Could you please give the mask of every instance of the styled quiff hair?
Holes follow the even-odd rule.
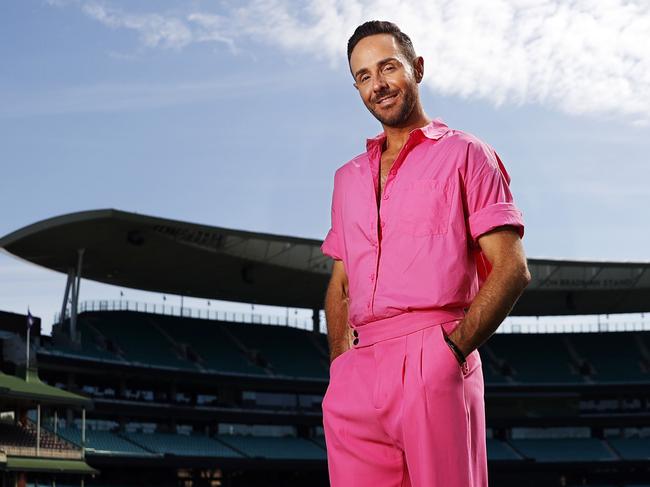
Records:
[[[398,26],[392,22],[386,21],[370,20],[358,26],[348,41],[347,48],[348,63],[350,62],[351,54],[354,48],[360,40],[366,37],[377,34],[391,34],[396,40],[402,52],[410,62],[417,57],[411,40],[409,36],[402,32]]]

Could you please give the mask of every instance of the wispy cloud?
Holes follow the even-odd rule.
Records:
[[[3,108],[0,118],[19,117],[38,115],[51,115],[71,113],[107,113],[126,112],[155,109],[185,104],[246,96],[261,90],[268,92],[283,92],[294,89],[296,85],[309,77],[295,76],[295,71],[289,74],[282,72],[259,78],[252,79],[240,76],[225,77],[221,79],[194,82],[154,83],[103,83],[71,86],[63,88],[56,88],[27,97],[17,93],[5,92],[0,94],[0,104]]]
[[[249,40],[266,43],[288,51],[310,54],[336,68],[346,67],[346,43],[354,28],[365,20],[382,19],[394,21],[413,39],[417,52],[425,58],[425,85],[437,94],[489,101],[495,105],[539,104],[572,114],[624,117],[632,123],[642,126],[650,122],[650,18],[650,3],[642,0],[564,1],[556,0],[493,0],[489,2],[478,0],[403,0],[397,5],[393,0],[313,0],[307,3],[284,0],[249,0],[218,12],[189,10],[160,13],[130,13],[105,3],[73,1],[90,17],[111,28],[136,30],[144,47],[181,49],[192,43],[215,42],[226,44],[234,53],[240,41]],[[68,4],[63,0],[49,0],[54,5]]]

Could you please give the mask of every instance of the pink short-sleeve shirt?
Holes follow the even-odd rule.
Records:
[[[478,237],[498,226],[512,225],[523,238],[524,228],[522,212],[516,207],[509,186],[510,178],[502,162],[492,147],[471,134],[449,128],[439,117],[423,127],[412,130],[407,141],[395,160],[387,178],[379,206],[377,200],[381,152],[386,136],[383,132],[366,141],[367,150],[337,169],[335,173],[331,209],[331,226],[321,247],[322,253],[343,262],[349,283],[349,321],[351,326],[356,327],[411,311],[455,307],[468,308],[491,268],[476,242]]]

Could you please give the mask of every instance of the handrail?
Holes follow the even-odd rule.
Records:
[[[78,313],[89,311],[133,311],[150,313],[169,316],[174,316],[228,322],[287,326],[304,329],[312,330],[312,318],[282,316],[250,312],[241,312],[195,308],[186,306],[177,306],[164,303],[151,303],[120,299],[118,300],[91,300],[79,302]],[[54,324],[61,323],[60,317],[61,313],[57,312],[54,316]],[[69,310],[66,310],[65,319],[69,318]]]
[[[241,312],[196,308],[185,306],[181,307],[164,303],[150,303],[122,299],[118,300],[92,300],[80,302],[79,307],[79,312],[90,311],[131,311],[152,313],[156,314],[227,322],[259,324],[293,327],[308,330],[312,329],[312,318],[292,316],[294,317],[248,312]],[[650,316],[643,316],[637,319],[621,319],[602,315],[585,317],[526,317],[507,317],[495,333],[515,334],[522,333],[588,333],[609,332],[650,331]],[[328,332],[323,318],[320,325],[321,334]],[[54,317],[55,324],[60,322],[60,313],[56,313]],[[65,317],[69,319],[69,313],[66,309]],[[566,322],[556,322],[557,319],[564,319]]]

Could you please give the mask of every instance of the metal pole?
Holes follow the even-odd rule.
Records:
[[[27,331],[26,350],[26,376],[24,377],[27,377],[27,370],[29,369],[30,343],[30,333],[31,327],[28,327]]]
[[[77,340],[77,333],[76,326],[77,322],[78,306],[78,302],[82,269],[83,257],[84,252],[86,248],[79,248],[78,251],[78,258],[76,274],[74,284],[73,302],[71,308],[71,338],[75,343]]]
[[[40,431],[41,413],[41,409],[40,404],[41,403],[37,404],[37,430],[36,451],[36,456],[40,456]]]
[[[61,313],[59,319],[59,323],[63,323],[65,318],[65,312],[67,307],[69,296],[71,285],[74,278],[74,270],[71,266],[68,270],[68,275],[61,308]]]
[[[86,434],[85,436],[86,424],[86,415],[85,408],[82,408],[82,436],[81,440],[82,444],[82,458],[86,459],[85,458]]]

